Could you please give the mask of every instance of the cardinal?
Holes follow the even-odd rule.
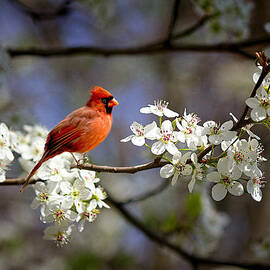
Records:
[[[101,143],[107,136],[111,130],[112,122],[112,111],[113,107],[118,105],[117,101],[111,94],[111,93],[101,87],[97,86],[90,90],[92,94],[86,105],[72,112],[49,132],[44,149],[44,152],[39,162],[35,166],[30,173],[21,189],[21,192],[26,187],[30,179],[44,162],[64,152],[70,152],[76,161],[77,161],[73,153],[85,153],[91,150]]]

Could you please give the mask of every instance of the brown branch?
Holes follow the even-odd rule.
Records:
[[[119,173],[126,173],[133,174],[137,172],[151,169],[155,168],[159,168],[167,164],[169,164],[169,162],[165,161],[161,161],[158,159],[156,159],[152,162],[146,163],[141,165],[126,167],[119,167],[105,166],[101,166],[92,164],[80,165],[76,167],[80,169],[95,171],[98,172]]]
[[[182,258],[188,261],[193,265],[207,265],[231,266],[240,267],[246,269],[256,269],[260,270],[265,269],[270,269],[270,265],[263,265],[254,263],[242,263],[231,261],[216,260],[205,258],[203,258],[190,254],[180,247],[172,243],[165,238],[161,236],[157,233],[148,228],[146,225],[133,215],[120,203],[116,201],[110,197],[108,200],[126,219],[129,223],[133,225],[152,241],[164,247],[165,247],[174,252]]]
[[[153,189],[135,197],[119,202],[119,203],[124,205],[125,204],[129,204],[139,202],[145,200],[158,194],[165,190],[169,185],[170,182],[165,180],[159,186],[154,189]]]
[[[34,9],[20,1],[21,0],[12,0],[13,3],[22,11],[28,15],[34,20],[32,21],[47,20],[55,19],[58,17],[67,15],[70,10],[69,3],[70,5],[71,0],[66,0],[57,7],[52,10],[44,12],[44,11]]]
[[[101,55],[105,56],[128,55],[147,55],[164,53],[169,52],[184,52],[188,51],[199,52],[226,52],[235,53],[247,57],[255,59],[257,57],[253,57],[249,54],[242,50],[251,46],[260,45],[266,43],[270,44],[270,36],[256,39],[249,39],[244,41],[236,42],[225,42],[214,44],[190,44],[176,45],[166,46],[166,42],[160,41],[146,45],[139,46],[135,47],[119,48],[110,48],[90,46],[82,46],[66,48],[40,48],[36,47],[28,48],[15,48],[9,47],[5,48],[11,57],[26,56],[33,56],[54,57],[58,56],[89,55]]]
[[[172,39],[174,40],[182,38],[187,36],[190,35],[196,31],[204,25],[211,19],[215,16],[213,15],[205,15],[200,18],[199,19],[199,20],[189,27],[181,32],[174,35],[173,35]]]
[[[123,167],[103,166],[96,165],[92,164],[81,165],[73,167],[73,168],[77,168],[81,169],[94,171],[98,172],[117,173],[126,173],[133,174],[140,171],[143,171],[155,168],[159,168],[167,164],[169,164],[169,162],[165,161],[161,161],[159,157],[157,157],[154,161],[147,163],[135,166]],[[15,178],[13,179],[7,179],[3,182],[0,182],[0,185],[20,185],[25,183],[25,179],[23,178]],[[40,180],[31,180],[28,184],[33,184],[38,181],[42,181]]]
[[[180,4],[180,0],[174,0],[173,7],[172,6],[172,11],[169,25],[167,38],[166,42],[166,46],[170,46],[171,45],[171,41],[173,36],[173,32],[177,21],[179,8]]]

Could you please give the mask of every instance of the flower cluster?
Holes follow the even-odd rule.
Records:
[[[0,126],[0,182],[4,182],[6,178],[6,170],[9,164],[13,161],[14,157],[14,156],[12,152],[13,148],[12,139],[13,138],[12,134],[13,134],[4,123],[1,123]]]
[[[188,189],[191,193],[197,181],[215,183],[212,187],[212,196],[214,200],[219,201],[225,198],[228,192],[235,196],[241,196],[244,192],[244,187],[242,183],[246,183],[246,189],[255,201],[261,201],[262,195],[261,189],[264,185],[263,175],[259,167],[260,162],[267,160],[262,157],[263,147],[258,141],[259,137],[250,131],[250,125],[243,127],[239,133],[233,129],[233,121],[230,120],[222,124],[217,123],[213,121],[208,121],[201,125],[198,115],[184,111],[183,115],[179,118],[179,114],[168,109],[168,102],[159,101],[140,110],[141,113],[153,113],[159,117],[159,126],[155,121],[145,126],[134,121],[130,127],[134,134],[120,141],[123,142],[131,141],[134,145],[141,146],[146,145],[154,155],[167,162],[160,170],[160,175],[163,179],[172,177],[172,186],[176,183],[179,177],[189,179]],[[216,145],[223,151],[218,157],[214,155]],[[146,142],[147,139],[153,141],[150,147]],[[163,120],[164,116],[175,119],[172,121],[168,119]],[[247,134],[248,138],[242,138],[243,134]],[[200,154],[206,149],[208,149],[205,154]],[[237,121],[234,116],[233,120]]]
[[[86,222],[93,222],[96,218],[100,208],[105,207],[110,208],[103,200],[106,198],[106,194],[101,186],[97,184],[100,180],[93,171],[84,170],[80,170],[76,168],[74,159],[71,154],[66,152],[49,160],[42,165],[34,177],[40,180],[33,185],[36,196],[30,206],[34,209],[40,207],[40,218],[43,223],[54,224],[45,229],[44,239],[53,240],[60,246],[70,241],[71,234],[76,224],[79,232],[83,231]],[[40,159],[42,155],[48,131],[44,128],[40,126],[24,126],[24,132],[14,131],[10,131],[3,122],[0,126],[0,178],[2,182],[5,180],[5,170],[7,166],[14,158],[12,151],[17,152],[20,156],[19,161],[23,169],[28,173]],[[83,157],[76,154],[77,160]]]

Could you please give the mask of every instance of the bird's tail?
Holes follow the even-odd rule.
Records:
[[[46,154],[46,151],[40,160],[35,166],[30,173],[26,179],[25,182],[20,190],[21,193],[28,184],[31,178],[36,172],[44,162],[48,160],[50,158],[52,158]]]

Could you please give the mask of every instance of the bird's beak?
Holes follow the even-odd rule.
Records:
[[[113,107],[119,105],[118,101],[114,98],[110,101],[109,101],[108,105],[109,107]]]

